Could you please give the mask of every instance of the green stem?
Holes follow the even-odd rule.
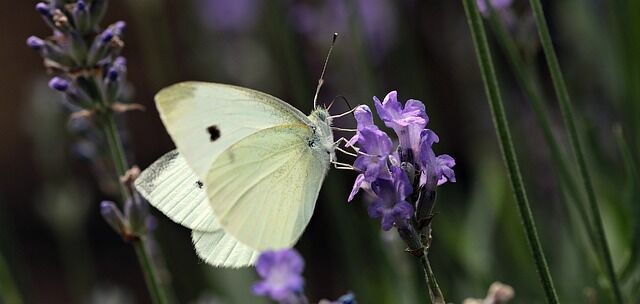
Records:
[[[158,279],[158,272],[144,243],[145,238],[136,238],[131,240],[138,259],[153,303],[160,304],[169,303],[167,296]],[[128,165],[121,140],[117,129],[117,125],[111,112],[102,115],[101,127],[105,135],[110,151],[110,152],[118,177],[123,176],[128,169]],[[123,201],[129,198],[129,192],[119,182]]]
[[[414,255],[418,256],[425,273],[425,280],[431,301],[434,304],[444,304],[445,302],[443,294],[437,282],[428,259],[428,250],[429,248],[424,245],[419,233],[415,228],[415,223],[408,227],[397,230],[400,236],[407,245],[407,250]],[[430,234],[430,227],[427,227],[427,234]],[[424,241],[424,243],[430,242],[430,241]]]
[[[2,303],[11,304],[20,304],[24,303],[24,302],[10,271],[9,266],[6,262],[4,255],[0,254],[0,298]]]
[[[490,15],[489,22],[496,37],[498,42],[507,56],[511,65],[512,69],[532,106],[539,124],[542,129],[543,136],[550,150],[552,159],[556,170],[558,171],[561,183],[566,187],[568,195],[576,210],[580,213],[579,217],[590,239],[595,239],[596,235],[591,224],[591,220],[587,212],[588,207],[585,203],[579,196],[578,187],[574,181],[567,161],[552,130],[548,107],[544,104],[541,92],[534,77],[532,68],[526,68],[524,62],[517,49],[515,41],[508,33],[499,17],[491,5],[491,1],[485,1],[490,11]]]
[[[435,277],[428,259],[426,249],[424,255],[420,259],[421,263],[425,272],[425,279],[427,283],[432,304],[442,304],[446,303],[443,295],[440,289]]]
[[[615,272],[611,255],[605,233],[602,219],[596,197],[595,191],[591,180],[586,161],[580,142],[577,129],[574,118],[572,106],[570,99],[554,48],[552,44],[550,35],[541,4],[539,0],[530,0],[530,4],[537,24],[539,36],[544,52],[550,72],[552,80],[560,105],[563,118],[569,137],[573,152],[577,161],[579,172],[585,189],[596,234],[596,241],[601,252],[607,275],[611,285],[616,303],[623,303],[623,299]]]
[[[504,160],[507,167],[511,184],[515,197],[520,217],[543,289],[548,303],[559,303],[543,250],[536,231],[534,219],[529,204],[519,168],[515,151],[513,146],[506,116],[502,101],[484,28],[479,11],[474,0],[462,0],[474,43],[475,49],[492,115],[493,122],[496,130]]]

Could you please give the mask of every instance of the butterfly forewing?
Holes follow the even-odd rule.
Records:
[[[162,90],[155,97],[157,106],[164,124],[181,154],[185,157],[189,165],[199,178],[204,180],[213,161],[221,153],[234,143],[260,130],[279,125],[296,123],[311,124],[306,116],[290,105],[270,95],[253,90],[229,85],[199,82],[184,82],[173,85]]]

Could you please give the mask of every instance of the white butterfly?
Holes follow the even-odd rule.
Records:
[[[244,88],[220,84],[197,82],[184,82],[165,88],[157,94],[155,100],[163,122],[177,147],[177,151],[172,151],[163,156],[142,173],[135,183],[137,189],[148,201],[174,221],[192,230],[192,239],[199,256],[212,265],[227,267],[239,267],[254,264],[260,250],[290,247],[298,240],[311,217],[322,183],[331,163],[335,163],[335,146],[331,126],[332,117],[324,107],[318,107],[308,116],[281,100],[267,94]]]

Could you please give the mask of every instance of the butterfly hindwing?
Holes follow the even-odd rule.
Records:
[[[290,124],[272,127],[255,133],[232,145],[218,156],[210,168],[206,182],[207,192],[212,209],[227,233],[232,235],[241,242],[257,250],[290,247],[299,238],[311,217],[322,182],[328,168],[328,163],[321,162],[313,154],[309,145],[309,140],[312,136],[311,128],[303,124]]]
[[[175,222],[180,224],[192,230],[192,240],[199,256],[206,262],[215,266],[230,267],[240,267],[252,265],[256,260],[258,253],[235,239],[223,230],[211,209],[204,187],[204,183],[200,181],[187,164],[186,160],[174,149],[164,155],[150,166],[136,179],[135,187],[151,204]]]

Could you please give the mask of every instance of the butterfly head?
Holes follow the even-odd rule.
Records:
[[[333,136],[331,125],[331,117],[326,109],[322,107],[318,107],[308,116],[312,123],[310,127],[311,127],[313,134],[309,141],[309,145],[314,151],[316,153],[324,159],[325,157],[330,161],[335,161],[335,152]]]

